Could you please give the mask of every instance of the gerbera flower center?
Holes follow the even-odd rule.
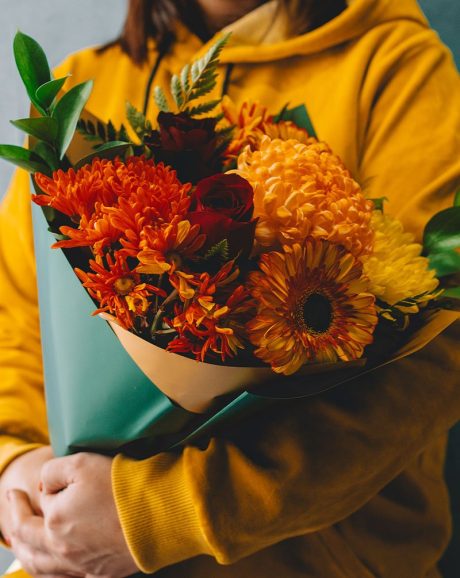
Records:
[[[316,292],[304,295],[299,304],[298,309],[297,316],[299,323],[305,327],[309,331],[318,334],[326,333],[329,329],[333,321],[333,307],[328,297],[321,293]]]
[[[136,284],[132,277],[121,277],[115,281],[114,286],[115,290],[119,296],[126,296],[132,291]]]

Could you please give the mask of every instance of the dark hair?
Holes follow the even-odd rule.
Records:
[[[128,12],[122,33],[118,41],[124,51],[136,62],[140,64],[145,61],[147,54],[147,43],[149,38],[153,38],[161,51],[166,51],[174,39],[174,21],[180,19],[196,34],[204,39],[209,37],[204,18],[198,5],[192,0],[129,0]],[[341,13],[347,6],[346,0],[280,0],[280,9],[286,11],[292,24],[291,33],[295,35],[304,33],[320,26]]]

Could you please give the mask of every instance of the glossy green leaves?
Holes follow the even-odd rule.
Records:
[[[39,172],[48,173],[48,168],[46,162],[37,154],[25,148],[12,145],[0,145],[0,158],[12,163],[21,168],[31,172]]]
[[[428,256],[431,265],[436,271],[438,277],[454,274],[460,272],[460,196],[458,192],[455,197],[454,206],[438,213],[430,220],[425,229],[423,242],[424,246],[424,252]]]
[[[32,38],[18,31],[15,37],[13,46],[15,59],[18,71],[25,86],[30,99],[39,112],[44,114],[44,108],[38,100],[36,96],[37,89],[51,80],[51,73],[47,58],[41,46]]]
[[[62,160],[72,139],[76,129],[78,121],[85,105],[91,93],[93,85],[93,81],[87,81],[74,87],[66,93],[56,105],[51,116],[58,122],[58,132],[56,146],[60,161]]]
[[[70,166],[65,155],[74,135],[78,121],[91,92],[92,82],[85,82],[70,89],[59,100],[59,94],[68,77],[53,79],[45,53],[39,44],[32,38],[18,31],[14,40],[14,56],[19,73],[33,106],[40,116],[11,121],[13,125],[31,137],[31,151],[21,147],[5,145],[0,147],[0,157],[29,171],[49,173],[60,168],[66,169]]]

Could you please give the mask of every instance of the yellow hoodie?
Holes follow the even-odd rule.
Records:
[[[460,419],[460,366],[458,324],[419,353],[329,393],[269,411],[250,422],[240,422],[198,445],[137,462],[120,455],[113,460],[113,488],[125,537],[140,570],[164,578],[272,578],[432,578],[440,576],[435,566],[450,537],[449,501],[443,479],[443,459],[447,429]],[[232,41],[222,54],[221,92],[225,73],[231,72],[228,93],[239,105],[246,99],[258,100],[276,112],[286,105],[306,104],[318,134],[338,153],[371,197],[388,197],[387,209],[418,235],[431,214],[452,203],[453,194],[460,186],[460,91],[458,76],[449,53],[429,27],[414,0],[353,0],[340,16],[315,31],[289,39],[281,20],[271,27],[274,5],[269,2],[233,25]],[[29,199],[28,176],[19,170],[0,210],[0,471],[17,456],[47,441]],[[72,72],[71,85],[94,77],[96,84],[88,109],[103,120],[122,121],[126,99],[141,109],[149,76],[158,56],[152,43],[147,64],[138,68],[115,46],[99,55],[91,49],[70,57],[57,72]],[[167,85],[172,74],[207,48],[186,29],[178,25],[178,41],[160,63],[154,84]],[[147,115],[154,119],[156,111],[151,98]]]

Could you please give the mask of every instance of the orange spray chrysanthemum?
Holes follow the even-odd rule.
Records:
[[[317,142],[307,145],[294,140],[271,139],[266,136],[261,139],[259,151],[247,149],[239,156],[237,173],[250,182],[254,189],[255,216],[259,218],[256,234],[257,241],[264,247],[302,242],[308,237],[324,239],[344,246],[356,257],[372,251],[373,233],[370,223],[373,206],[364,196],[361,190],[341,161],[324,143]]]
[[[238,350],[244,348],[244,342],[246,331],[244,326],[254,313],[254,302],[247,289],[241,285],[234,287],[234,283],[239,275],[239,270],[235,266],[234,261],[229,261],[214,275],[204,273],[189,277],[188,282],[193,289],[193,296],[175,307],[175,317],[170,321],[170,325],[177,331],[178,337],[169,344],[168,349],[180,353],[192,353],[202,362],[210,351],[221,356],[222,361],[237,354]]]
[[[283,140],[294,139],[307,144],[317,141],[304,129],[299,127],[290,121],[282,121],[275,122],[273,117],[268,113],[268,109],[264,106],[257,102],[251,102],[245,101],[239,109],[231,100],[228,96],[224,96],[222,103],[222,108],[225,119],[229,122],[230,126],[234,127],[232,139],[226,151],[228,157],[237,157],[244,147],[248,146],[253,149],[258,149],[260,141],[264,135],[268,135],[272,139],[278,138]]]
[[[93,314],[95,315],[102,312],[108,312],[116,317],[120,324],[127,329],[133,329],[136,318],[145,319],[148,313],[150,301],[149,300],[152,295],[157,295],[161,297],[166,297],[166,292],[152,285],[142,282],[139,274],[135,271],[131,270],[123,257],[118,254],[114,259],[108,254],[105,259],[107,266],[104,265],[104,261],[100,256],[89,262],[92,272],[86,272],[79,269],[74,270],[92,297],[99,303],[99,307]]]
[[[205,235],[200,234],[200,225],[193,225],[187,220],[174,219],[171,223],[162,227],[145,227],[141,234],[140,251],[137,255],[140,264],[137,268],[137,272],[159,275],[166,273],[172,273],[183,266],[184,260],[194,256],[203,245],[206,239]]]
[[[247,325],[250,340],[256,347],[255,355],[272,366],[276,373],[293,374],[304,364],[354,360],[361,357],[365,346],[372,342],[372,335],[377,323],[377,317],[374,303],[376,298],[368,292],[368,281],[362,274],[362,264],[342,247],[320,240],[310,239],[303,245],[284,246],[284,251],[262,254],[260,262],[261,271],[250,273],[250,290],[258,305],[257,314]]]

